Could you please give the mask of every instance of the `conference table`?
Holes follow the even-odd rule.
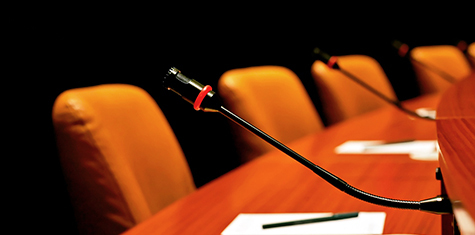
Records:
[[[246,163],[201,187],[191,194],[177,201],[156,214],[149,219],[128,230],[123,234],[219,234],[241,213],[312,213],[329,212],[333,213],[357,211],[364,212],[386,212],[383,234],[441,234],[441,215],[420,211],[391,208],[368,203],[352,197],[335,188],[293,159],[277,150],[275,150]],[[334,151],[336,147],[349,140],[372,140],[395,141],[412,139],[419,140],[437,140],[436,122],[412,117],[402,112],[393,106],[387,106],[328,127],[323,131],[306,136],[286,145],[319,166],[334,174],[351,185],[364,191],[389,198],[418,201],[439,195],[441,191],[441,182],[436,179],[436,170],[439,166],[438,159],[421,160],[413,159],[407,154],[339,154]],[[413,110],[420,108],[436,109],[443,94],[434,94],[422,96],[403,102],[404,107]],[[195,115],[220,115],[213,113],[198,113]],[[209,143],[208,150],[212,151],[214,143]]]
[[[443,95],[437,109],[437,123],[438,143],[440,147],[439,156],[440,169],[444,179],[444,184],[452,204],[453,212],[461,234],[475,234],[475,138],[475,71],[466,79],[459,82],[454,86],[450,87]]]

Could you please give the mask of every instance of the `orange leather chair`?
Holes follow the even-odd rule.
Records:
[[[469,45],[467,49],[467,55],[469,59],[469,60],[471,63],[473,68],[475,68],[475,42],[474,42],[470,44]]]
[[[318,88],[322,103],[322,107],[326,116],[329,125],[345,120],[390,104],[389,104],[360,85],[336,69],[329,68],[324,62],[318,60],[313,63],[311,68],[311,72]],[[387,77],[379,63],[374,59],[368,56],[362,55],[346,55],[338,57],[338,65],[343,69],[354,75],[389,98],[396,100],[397,98],[393,89]]]
[[[150,217],[155,213],[180,198],[194,191],[195,187],[189,167],[177,140],[165,117],[154,100],[142,89],[131,85],[113,84],[67,90],[59,95],[55,101],[52,114],[61,162],[67,182],[80,234],[119,234]]]
[[[225,72],[218,81],[218,87],[219,93],[225,107],[270,135],[285,144],[296,139],[315,132],[322,130],[324,127],[318,114],[312,102],[300,80],[292,71],[286,68],[278,66],[258,66],[256,67],[236,69]],[[240,152],[241,161],[246,162],[275,148],[237,125],[233,124],[236,144]]]
[[[468,76],[471,72],[471,67],[467,59],[461,50],[454,46],[448,45],[438,45],[434,46],[425,46],[417,47],[411,50],[410,53],[411,62],[418,80],[422,94],[434,93],[443,91],[452,85],[451,80],[456,81]]]

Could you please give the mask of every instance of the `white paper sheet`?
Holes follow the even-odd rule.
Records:
[[[340,145],[335,148],[335,152],[338,154],[408,154],[412,159],[419,160],[436,161],[438,160],[437,141],[433,140],[419,140],[407,142],[388,144],[383,144],[386,142],[377,140],[371,141],[356,141],[350,140]]]
[[[265,229],[261,228],[263,224],[275,223],[320,217],[331,216],[333,213],[264,213],[260,214],[244,213],[239,214],[222,233],[222,235],[259,235],[263,234],[272,235],[289,235],[328,234],[382,234],[384,228],[384,224],[386,216],[385,212],[360,212],[358,217],[339,220],[288,226]]]
[[[435,119],[436,117],[436,111],[434,109],[424,108],[418,108],[420,109],[416,109],[415,112],[419,115],[425,117],[429,117]]]

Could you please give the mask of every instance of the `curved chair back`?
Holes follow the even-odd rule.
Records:
[[[475,42],[474,42],[470,44],[469,45],[467,49],[467,55],[471,64],[472,64],[472,68],[475,68]]]
[[[385,106],[389,104],[354,81],[339,71],[328,67],[324,62],[318,60],[312,65],[311,72],[313,77],[318,88],[322,103],[322,106],[329,125],[339,122],[376,109]],[[347,55],[343,56],[338,56],[338,65],[343,69],[347,71],[363,81],[389,98],[396,100],[397,98],[393,89],[387,77],[379,63],[374,59],[365,55]]]
[[[194,191],[195,187],[190,170],[181,148],[173,132],[161,110],[150,95],[140,88],[129,85],[114,84],[72,89],[64,92],[58,96],[54,104],[52,116],[56,134],[60,158],[75,212],[78,228],[81,234],[118,234],[151,216],[176,200]]]
[[[224,105],[231,111],[235,113],[281,142],[285,144],[296,139],[321,130],[324,128],[317,111],[300,80],[292,71],[286,68],[278,66],[258,66],[255,67],[236,69],[228,71],[222,75],[218,83],[218,89]],[[240,151],[241,161],[246,162],[275,148],[237,125],[233,125],[235,132],[235,138],[237,146]]]
[[[437,45],[435,46],[423,46],[414,48],[410,52],[411,63],[412,63],[422,94],[434,93],[443,91],[452,85],[452,83],[457,81],[469,75],[471,71],[471,67],[466,57],[461,50],[454,46],[448,45]]]

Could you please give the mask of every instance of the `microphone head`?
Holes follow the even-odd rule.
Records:
[[[392,42],[392,46],[396,49],[399,56],[401,57],[405,57],[407,54],[409,50],[409,46],[401,41],[395,40]]]
[[[337,63],[337,58],[336,56],[332,56],[327,53],[322,51],[320,48],[316,47],[315,49],[314,47],[313,53],[318,56],[319,59],[326,64],[327,64],[328,67],[336,69],[339,69],[339,67]]]
[[[331,57],[330,55],[322,51],[320,48],[316,47],[315,49],[314,47],[313,53],[318,56],[316,57],[325,63],[329,62],[328,61]]]
[[[212,90],[211,86],[205,86],[193,79],[191,79],[182,74],[180,70],[172,66],[165,75],[161,84],[167,89],[182,97],[186,101],[194,105],[195,110],[200,110],[209,111],[217,109],[220,105],[217,98],[211,99],[215,96],[215,92]]]

